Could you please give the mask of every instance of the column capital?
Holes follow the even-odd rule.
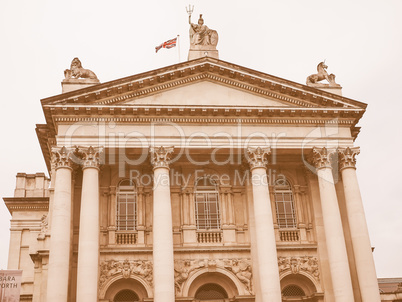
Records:
[[[82,160],[82,169],[89,168],[94,168],[99,169],[100,165],[100,159],[101,155],[103,152],[103,147],[95,147],[91,146],[89,147],[79,147],[77,148],[77,152]]]
[[[74,151],[74,149],[63,146],[64,147],[53,147],[51,153],[52,151],[52,158],[51,163],[52,161],[52,165],[55,169],[62,168],[67,168],[72,169],[73,167],[72,168],[73,163],[72,158]]]
[[[161,146],[159,147],[150,147],[151,159],[151,164],[153,165],[153,169],[160,168],[165,168],[169,169],[170,160],[170,156],[173,152],[174,148],[172,147],[165,147]]]
[[[351,168],[356,169],[356,156],[360,153],[360,149],[359,147],[355,147],[351,148],[347,147],[348,148],[338,148],[337,151],[339,155],[340,169],[341,170],[345,169],[346,168]]]
[[[268,163],[267,157],[271,152],[271,148],[269,147],[262,148],[260,147],[255,148],[250,146],[247,150],[247,159],[250,166],[251,171],[252,170],[256,168],[266,168],[266,167]]]
[[[312,161],[316,169],[328,168],[332,168],[332,156],[336,153],[336,149],[327,149],[326,147],[320,148],[318,148],[314,147],[312,151]]]

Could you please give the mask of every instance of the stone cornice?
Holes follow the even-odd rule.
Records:
[[[215,116],[238,117],[246,116],[267,117],[295,117],[329,117],[334,118],[338,117],[343,118],[359,118],[364,114],[364,109],[354,108],[320,108],[316,107],[312,108],[298,107],[274,107],[228,106],[184,106],[154,105],[122,105],[110,106],[91,104],[80,104],[72,105],[69,104],[65,105],[61,105],[47,106],[43,109],[54,118],[56,116],[122,116],[184,116],[188,117],[195,116]]]
[[[15,211],[48,211],[49,209],[49,197],[4,197],[3,200],[8,209],[11,214]]]
[[[274,125],[291,124],[315,125],[320,124],[349,125],[354,125],[354,121],[349,119],[342,119],[338,120],[330,118],[325,119],[323,118],[259,118],[249,118],[211,117],[110,117],[112,116],[104,117],[66,117],[58,116],[54,118],[55,123],[93,122],[107,122],[130,123],[140,123],[171,122],[189,124],[193,123],[196,124],[200,123],[217,124],[225,123],[226,124],[270,124]]]

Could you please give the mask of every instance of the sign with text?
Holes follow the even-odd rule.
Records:
[[[22,270],[0,270],[0,302],[19,302],[20,300],[21,281],[22,275]]]

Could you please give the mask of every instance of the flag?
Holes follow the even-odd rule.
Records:
[[[165,42],[164,42],[158,46],[155,47],[156,53],[162,48],[169,48],[167,49],[174,47],[176,47],[177,41],[177,36],[176,38],[169,40]]]

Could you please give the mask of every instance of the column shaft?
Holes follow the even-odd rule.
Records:
[[[86,167],[83,171],[83,177],[81,201],[80,223],[79,230],[78,264],[77,273],[77,302],[97,302],[98,282],[99,250],[99,169],[96,167]]]
[[[266,302],[277,302],[281,301],[281,291],[279,275],[276,244],[271,207],[266,170],[265,168],[254,168],[252,171],[252,183],[254,206],[254,215],[257,249],[257,255],[259,270],[259,281],[261,288],[262,299],[259,301]]]
[[[372,302],[380,301],[380,296],[378,286],[378,282],[371,247],[367,225],[361,196],[356,175],[356,170],[353,168],[345,168],[341,170],[345,196],[348,219],[352,242],[361,296],[363,301]]]
[[[154,168],[153,203],[153,260],[154,264],[153,268],[154,284],[154,302],[175,302],[175,297],[174,263],[173,244],[172,221],[172,214],[170,190],[169,167],[169,161],[170,155],[173,151],[173,147],[164,148],[164,147],[150,148],[151,156],[151,162]]]
[[[56,176],[54,197],[52,215],[50,251],[48,268],[47,301],[58,302],[67,302],[68,296],[70,257],[71,231],[71,213],[72,191],[72,169],[68,167],[61,167],[56,169]]]
[[[266,171],[266,166],[268,162],[266,157],[270,152],[269,148],[250,148],[247,150],[248,154],[248,159],[251,170],[251,179],[253,195],[253,206],[255,230],[256,247],[256,251],[258,266],[259,283],[261,292],[261,297],[256,297],[256,301],[267,302],[279,302],[282,300],[278,264],[275,235],[271,205],[268,179]]]
[[[345,241],[339,207],[331,169],[327,167],[316,170],[318,177],[324,226],[324,230],[326,238],[329,262],[333,285],[335,301],[340,302],[353,302],[354,300],[353,291],[349,267]]]
[[[153,250],[154,272],[154,302],[171,302],[175,301],[174,274],[173,242],[172,225],[172,214],[170,194],[169,169],[160,167],[154,169],[154,185],[153,200],[154,204],[153,209]]]

